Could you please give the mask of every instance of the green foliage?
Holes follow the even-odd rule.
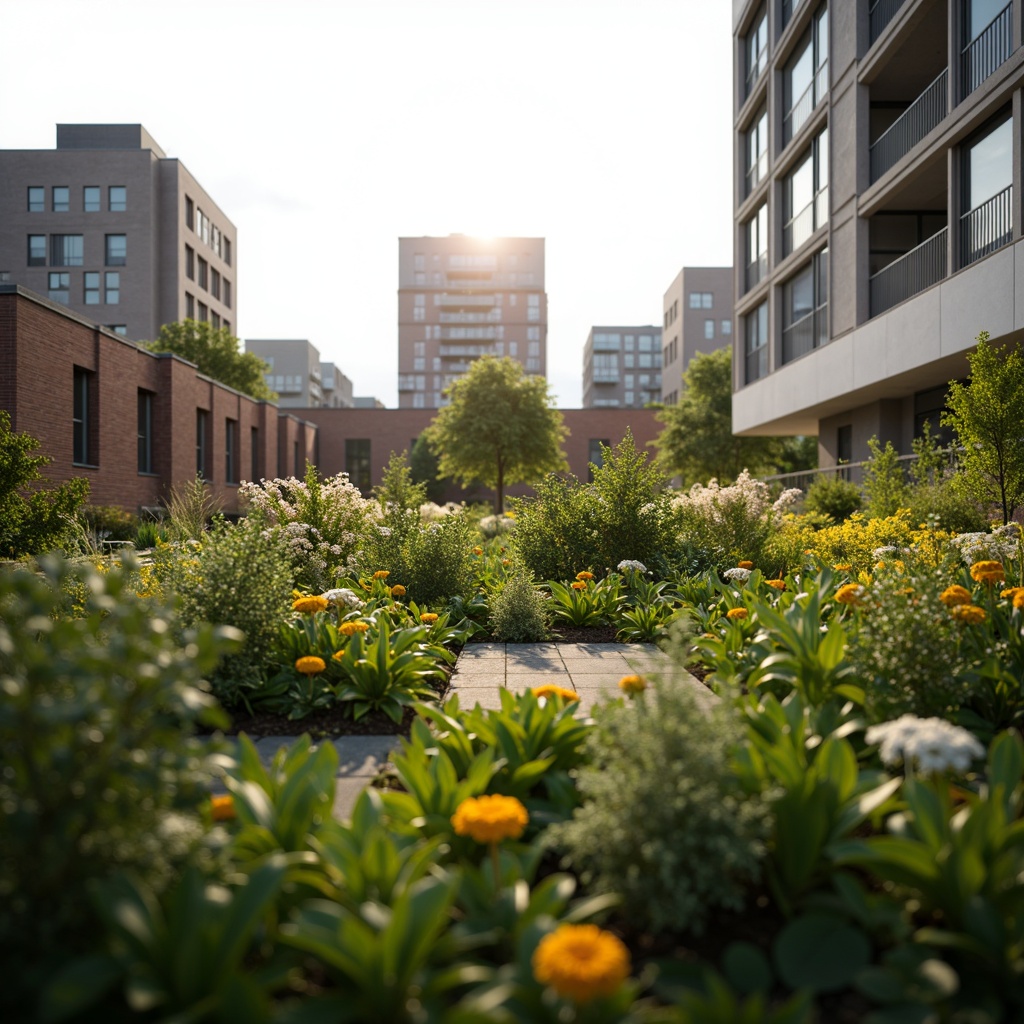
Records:
[[[362,557],[365,566],[373,571],[386,570],[390,573],[392,583],[407,585],[411,579],[411,571],[408,564],[408,546],[421,524],[420,507],[426,500],[427,488],[425,484],[414,482],[412,472],[406,462],[404,452],[400,455],[392,452],[383,475],[382,483],[374,488],[374,495],[381,509],[376,524],[367,526],[366,542]]]
[[[556,622],[565,622],[575,626],[591,626],[600,624],[606,621],[605,609],[594,581],[575,581],[583,585],[575,587],[552,580],[545,585],[550,594],[549,608],[551,616]]]
[[[409,463],[413,482],[425,486],[427,499],[435,503],[439,503],[443,500],[446,489],[446,483],[439,478],[439,458],[430,448],[425,435],[420,435],[413,446]]]
[[[596,729],[587,742],[591,763],[579,771],[578,784],[585,802],[570,822],[552,827],[551,840],[567,853],[569,862],[599,891],[620,892],[634,925],[656,932],[684,930],[699,936],[715,912],[743,909],[748,888],[758,879],[767,829],[767,810],[759,797],[744,798],[729,767],[730,751],[739,740],[739,725],[727,706],[703,711],[686,683],[658,683],[651,702],[638,702],[635,709],[613,704],[599,710]]]
[[[19,571],[0,573],[0,745],[4,753],[0,792],[0,956],[10,972],[0,1002],[34,1000],[33,988],[66,957],[95,949],[97,923],[86,892],[88,884],[123,869],[133,871],[149,885],[163,888],[200,836],[195,810],[209,776],[201,745],[190,737],[197,722],[225,724],[200,678],[213,667],[235,632],[203,626],[179,644],[169,610],[130,593],[127,570],[118,567],[104,575],[48,557],[42,561],[41,574]],[[64,616],[64,590],[81,583],[86,605],[78,618]]]
[[[212,519],[220,510],[221,504],[201,475],[197,474],[191,481],[174,486],[171,491],[168,502],[168,512],[167,531],[170,537],[176,541],[201,540]]]
[[[139,517],[116,506],[101,506],[87,505],[81,511],[81,515],[90,534],[98,540],[125,541],[135,541],[140,524]]]
[[[12,431],[10,414],[0,409],[0,557],[9,558],[42,553],[62,547],[72,534],[77,515],[89,492],[89,484],[85,479],[75,478],[51,488],[31,487],[43,476],[41,469],[52,461],[48,457],[34,454],[40,443],[28,433]]]
[[[804,511],[828,516],[835,522],[842,522],[862,507],[861,489],[851,482],[842,478],[839,474],[816,476],[808,490],[804,502]]]
[[[755,473],[773,471],[780,460],[780,439],[764,437],[740,437],[732,433],[732,348],[728,347],[709,353],[698,353],[690,363],[683,377],[683,385],[677,405],[663,407],[658,419],[665,426],[657,441],[659,458],[666,473],[681,476],[684,487],[696,482],[705,483],[712,478],[724,481],[735,479],[745,467]]]
[[[490,628],[495,639],[508,642],[528,642],[542,640],[548,635],[548,610],[546,598],[534,585],[531,574],[522,568],[509,574],[504,584],[491,600],[490,611]]]
[[[264,376],[270,369],[269,365],[253,353],[240,351],[240,341],[226,328],[216,328],[208,323],[187,319],[183,321],[163,325],[156,340],[142,344],[151,351],[176,355],[196,365],[200,373],[255,399],[274,401],[278,396],[268,388]]]
[[[863,491],[867,518],[882,519],[895,515],[899,509],[908,507],[910,495],[898,453],[889,440],[883,449],[876,436],[867,441],[871,456],[864,468]]]
[[[561,445],[567,433],[560,414],[550,404],[548,385],[543,377],[526,375],[520,363],[508,357],[498,358],[485,356],[473,362],[468,373],[455,381],[447,391],[451,403],[440,410],[424,434],[430,448],[440,456],[439,473],[468,485],[478,480],[496,491],[495,512],[503,512],[505,486],[518,482],[532,483],[544,474],[565,469],[566,463]]]
[[[421,525],[409,535],[405,557],[410,575],[408,584],[409,594],[420,604],[445,601],[453,597],[466,595],[469,591],[472,579],[471,554],[473,531],[471,518],[467,510],[461,509],[449,513],[430,523]]]

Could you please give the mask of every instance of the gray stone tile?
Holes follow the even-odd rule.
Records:
[[[479,644],[467,644],[459,654],[458,664],[462,664],[484,660],[491,660],[505,657],[505,643],[481,643]]]
[[[363,789],[369,784],[370,780],[363,777],[353,776],[351,777],[341,777],[337,780],[333,808],[333,816],[338,819],[348,820],[351,816],[355,803]]]
[[[479,661],[463,664],[460,659],[456,666],[452,677],[453,683],[461,680],[476,679],[480,680],[489,679],[502,680],[505,674],[505,659],[484,659]]]
[[[460,706],[463,709],[471,708],[478,704],[486,710],[500,710],[501,706],[500,693],[502,687],[498,685],[491,686],[458,687],[454,692],[458,697]]]

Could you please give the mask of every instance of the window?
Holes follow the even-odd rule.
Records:
[[[111,325],[107,325],[108,329],[121,336],[127,336],[127,325],[113,324]]]
[[[763,203],[745,226],[746,248],[745,287],[748,290],[762,280],[767,273],[768,265],[768,210],[767,203]]]
[[[192,199],[186,195],[185,200],[185,218],[186,226],[190,229],[194,229],[194,205]]]
[[[223,328],[230,333],[231,331],[231,322],[225,319],[223,322]]]
[[[107,271],[105,274],[105,301],[107,305],[119,304],[120,298],[120,272]]]
[[[126,190],[126,186],[110,186],[108,190],[108,210],[111,212],[125,212],[127,207]]]
[[[836,443],[836,458],[838,465],[846,464],[852,461],[853,450],[852,435],[852,424],[847,424],[837,428]]]
[[[723,320],[719,329],[724,335],[728,335],[732,334],[732,320]]]
[[[238,454],[238,421],[227,417],[225,424],[225,482],[230,483],[237,483],[238,468],[237,464]]]
[[[828,134],[827,129],[817,136],[805,156],[785,181],[785,224],[783,236],[783,247],[784,255],[791,253],[808,240],[815,231],[827,222],[828,210]]]
[[[691,292],[689,295],[689,308],[694,309],[708,309],[713,308],[714,300],[713,293],[699,292]]]
[[[77,465],[91,465],[90,457],[92,450],[91,443],[93,372],[76,365],[73,370],[73,463]]]
[[[195,319],[195,300],[193,295],[186,293],[185,298],[185,306],[186,304],[185,314],[187,319]]]
[[[196,416],[196,475],[205,480],[211,479],[208,462],[209,448],[209,413],[205,410],[197,409]]]
[[[28,235],[28,255],[27,260],[28,266],[46,266],[46,245],[47,247],[46,235]]]
[[[232,248],[231,239],[224,237],[222,246],[223,254],[223,258],[226,264],[230,266],[232,262]]]
[[[222,278],[223,292],[223,301],[225,306],[230,309],[232,305],[232,282],[226,278]]]
[[[768,48],[768,25],[766,8],[762,7],[745,39],[746,71],[746,96],[750,95],[761,74],[767,66]]]
[[[262,478],[261,469],[260,435],[258,427],[251,427],[250,432],[250,479],[253,481],[258,481]]]
[[[190,280],[195,280],[195,254],[194,250],[191,246],[185,245],[185,275]]]
[[[713,340],[715,336],[715,319],[704,319],[704,338],[707,340]]]
[[[70,300],[70,273],[50,272],[48,276],[48,297],[53,301],[68,304]]]
[[[153,474],[152,442],[153,414],[153,405],[154,393],[139,388],[137,406],[138,473],[143,474]]]
[[[414,321],[423,321],[425,318],[425,294],[416,294],[414,297],[414,302],[413,317]]]
[[[68,212],[70,208],[70,188],[66,186],[54,186],[52,190],[52,212]]]
[[[208,308],[206,304],[202,302],[198,302],[198,320],[201,322],[208,322]]]
[[[206,260],[199,256],[198,263],[198,286],[204,289],[208,289],[208,264]]]
[[[799,46],[794,57],[785,68],[783,79],[783,99],[786,112],[783,127],[785,144],[798,133],[828,89],[828,16],[827,7],[823,6],[815,16],[806,36]]]
[[[540,295],[531,294],[527,296],[528,305],[527,316],[527,321],[535,321],[540,319]]]
[[[211,324],[214,329],[219,329],[221,325],[220,315],[215,311],[211,311],[210,315],[211,319]]]
[[[960,225],[961,239],[961,265],[966,266],[1012,241],[1013,117],[1008,116],[994,127],[987,127],[984,134],[970,141],[963,151],[963,214]]]
[[[86,305],[95,305],[100,304],[100,272],[86,272],[84,275],[84,301]]]
[[[371,443],[369,439],[356,439],[348,438],[345,443],[345,467],[351,483],[356,486],[366,495],[371,489]]]
[[[750,194],[754,189],[767,175],[768,151],[768,122],[766,109],[762,109],[756,116],[745,137],[746,159],[746,194]]]
[[[105,262],[107,266],[122,266],[126,265],[126,235],[122,234],[110,234],[105,236]]]
[[[962,37],[964,45],[961,55],[961,96],[965,97],[975,90],[1007,60],[1014,51],[1013,5],[1005,0],[962,0]]]
[[[210,275],[210,290],[213,297],[219,299],[221,294],[221,276],[217,270],[211,268]]]
[[[745,340],[745,383],[750,383],[767,375],[768,371],[768,303],[764,302],[744,318]]]
[[[610,439],[590,439],[588,447],[588,482],[593,482],[593,470],[603,468],[604,453],[602,449],[611,447]]]
[[[783,286],[783,312],[782,363],[787,363],[826,343],[828,339],[827,317],[828,253],[827,249],[815,255],[812,261],[808,264]]]
[[[40,186],[30,186],[28,190],[27,208],[29,212],[45,212],[45,188]]]
[[[84,261],[83,235],[66,235],[56,234],[50,236],[50,265],[59,267],[70,266],[82,266]]]
[[[83,189],[83,210],[86,212],[99,212],[101,201],[101,190],[99,186],[85,186]]]
[[[201,209],[197,207],[195,213],[195,230],[204,243],[209,245],[210,237],[210,223],[209,218],[205,215]]]

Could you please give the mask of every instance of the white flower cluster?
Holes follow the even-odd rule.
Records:
[[[352,590],[345,588],[337,588],[326,591],[323,595],[330,605],[335,606],[343,605],[347,608],[357,610],[364,607],[364,602],[360,600]]]
[[[431,502],[427,502],[420,506],[420,518],[425,522],[436,521],[462,509],[463,505],[452,502],[441,505]]]
[[[619,572],[634,571],[640,573],[645,573],[648,571],[646,566],[642,562],[635,560],[624,560],[617,564],[617,568]]]
[[[786,490],[773,502],[768,484],[752,478],[747,470],[743,470],[732,485],[722,486],[713,477],[706,486],[698,483],[693,485],[687,493],[675,496],[674,502],[699,513],[709,524],[724,523],[737,508],[742,508],[745,514],[755,521],[768,516],[774,522],[780,520],[783,513],[802,495],[802,491],[794,488]]]
[[[480,531],[485,537],[490,538],[507,533],[513,530],[515,526],[515,520],[507,516],[501,515],[491,515],[483,517],[480,521],[479,526]]]
[[[968,730],[951,724],[940,718],[922,719],[910,714],[906,714],[895,720],[871,727],[866,734],[868,744],[880,743],[879,754],[884,764],[893,765],[901,761],[908,764],[914,762],[922,772],[941,772],[951,769],[962,774],[970,767],[972,760],[985,756],[985,748]]]
[[[903,548],[892,545],[875,548],[872,552],[872,557],[877,560],[882,560],[890,558],[901,558],[912,553],[910,548]]]
[[[1003,560],[1016,558],[1020,551],[1020,528],[1015,522],[997,528],[990,533],[965,533],[954,536],[950,542],[960,551],[962,557],[967,566],[983,560]]]
[[[731,582],[745,583],[749,578],[751,574],[751,570],[740,567],[734,567],[727,570],[723,573],[723,577]]]

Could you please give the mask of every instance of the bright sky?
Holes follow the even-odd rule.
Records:
[[[182,161],[238,227],[238,334],[243,338],[307,338],[354,381],[355,391],[396,406],[398,237],[457,233],[546,237],[549,381],[561,407],[581,405],[583,345],[592,324],[660,324],[662,295],[682,266],[731,265],[731,4],[722,0],[49,0],[0,0],[0,25],[9,45],[0,64],[0,148],[53,149],[56,123],[142,123],[168,154]]]

